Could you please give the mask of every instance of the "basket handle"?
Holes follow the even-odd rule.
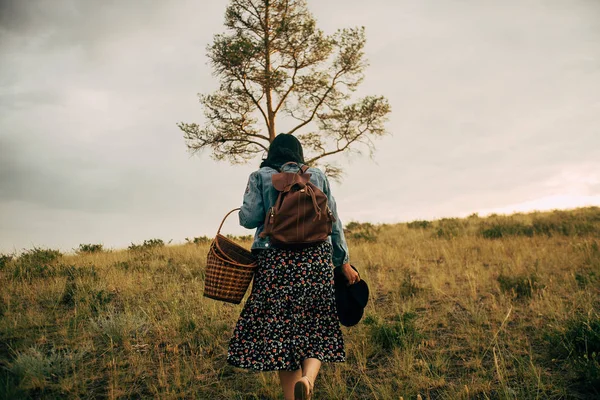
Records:
[[[219,235],[222,227],[225,221],[229,215],[236,211],[241,210],[241,208],[235,208],[227,213],[223,219],[218,229],[217,234],[218,235]]]

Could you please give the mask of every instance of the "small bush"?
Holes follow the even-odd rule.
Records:
[[[383,321],[372,316],[365,317],[365,324],[369,326],[372,340],[384,350],[390,350],[396,347],[401,348],[405,348],[409,345],[417,342],[424,337],[417,329],[413,323],[417,316],[415,313],[406,312],[398,316],[391,322]]]
[[[23,252],[14,263],[13,278],[24,279],[40,278],[54,276],[56,273],[56,264],[62,254],[59,250],[45,249],[34,247],[34,248]]]
[[[491,216],[479,224],[479,235],[485,238],[492,239],[497,239],[505,237],[515,236],[519,237],[546,236],[550,237],[555,235],[566,236],[596,236],[600,235],[600,214],[597,209],[592,207],[587,209],[578,210],[566,212],[564,211],[556,211],[539,215],[533,214],[532,222],[526,223],[520,221],[514,216]]]
[[[374,225],[370,223],[365,223],[351,222],[346,225],[344,231],[346,238],[351,239],[358,241],[371,242],[376,242],[377,240],[380,229]]]
[[[103,251],[103,245],[101,244],[80,244],[78,248],[79,249],[74,250],[79,254],[94,253],[98,253]]]
[[[228,234],[227,233],[226,237],[232,240],[237,241],[252,241],[254,238],[254,236],[250,235],[243,235],[239,236]]]
[[[516,276],[512,277],[501,274],[497,279],[498,283],[499,281],[501,291],[505,293],[512,293],[512,295],[518,299],[526,298],[530,298],[534,290],[540,288],[535,275],[523,276]]]
[[[464,233],[464,228],[463,224],[460,219],[456,218],[443,218],[437,222],[438,229],[436,233],[439,238],[447,239],[451,239],[459,236]]]
[[[92,289],[80,284],[73,280],[67,280],[60,303],[67,307],[73,307],[77,305],[80,308],[87,306],[91,315],[96,316],[106,311],[112,303],[116,296],[116,294],[103,289]]]
[[[104,287],[98,285],[98,277],[94,266],[88,267],[80,267],[71,266],[65,269],[67,278],[61,299],[60,304],[69,307],[79,306],[80,308],[87,307],[93,316],[105,311],[112,302],[116,295],[115,293],[107,291]]]
[[[429,228],[433,225],[432,222],[425,220],[418,220],[407,223],[407,227],[411,229],[425,229]]]
[[[555,211],[554,213],[548,216],[536,218],[532,223],[532,227],[536,234],[550,236],[556,235],[569,236],[584,236],[598,232],[599,230],[592,221],[585,219],[579,220],[575,215],[558,211]]]
[[[141,244],[136,244],[132,243],[128,248],[128,250],[133,251],[147,250],[164,247],[165,243],[162,239],[148,239],[150,240],[146,240]]]
[[[108,313],[92,321],[91,326],[94,331],[99,334],[106,344],[115,344],[119,345],[140,334],[145,334],[148,330],[148,324],[145,318],[134,314],[130,315],[126,315],[122,313]]]
[[[531,237],[534,235],[534,231],[533,227],[523,224],[519,222],[504,222],[500,223],[494,223],[487,227],[482,228],[480,232],[481,236],[488,239],[497,239],[510,236],[524,236]]]
[[[187,243],[188,244],[193,244],[198,245],[209,244],[211,243],[213,239],[206,236],[202,236],[200,237],[194,237],[193,239],[185,238],[185,240]]]
[[[60,378],[68,375],[73,368],[75,363],[79,362],[85,355],[84,351],[59,350],[53,349],[48,352],[44,352],[35,346],[23,352],[18,352],[13,362],[10,363],[8,369],[17,379],[23,386],[31,388],[43,388],[49,383],[54,383]]]
[[[596,395],[600,394],[600,318],[597,314],[585,315],[579,315],[566,322],[562,330],[557,330],[548,335],[550,347],[550,354],[558,361],[570,370],[571,377],[583,392]]]
[[[9,254],[4,254],[0,253],[0,270],[4,269],[9,263],[13,260],[14,256]]]
[[[32,249],[26,250],[19,256],[18,261],[22,263],[35,264],[44,264],[51,263],[55,261],[62,256],[62,253],[58,250],[38,248],[37,246]]]

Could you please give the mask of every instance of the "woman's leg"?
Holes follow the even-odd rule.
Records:
[[[293,394],[295,382],[301,378],[303,370],[299,369],[294,371],[286,371],[282,370],[278,371],[280,381],[283,391],[285,400],[294,400],[294,392]]]
[[[314,385],[320,368],[322,363],[319,359],[315,358],[307,358],[302,361],[302,375],[308,377],[312,385]]]

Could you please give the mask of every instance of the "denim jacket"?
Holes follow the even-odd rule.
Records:
[[[252,249],[266,249],[270,247],[269,238],[259,238],[260,234],[263,230],[266,213],[275,203],[279,193],[272,185],[271,176],[279,171],[269,167],[262,167],[250,175],[239,214],[240,225],[249,229],[257,228],[255,234]],[[310,181],[323,191],[328,199],[328,204],[336,220],[332,228],[332,234],[326,239],[333,246],[332,262],[336,267],[349,262],[349,253],[343,230],[343,225],[337,213],[336,202],[332,195],[327,177],[320,169],[310,167],[307,172],[311,174]],[[283,166],[282,172],[298,172],[298,167],[292,163]]]

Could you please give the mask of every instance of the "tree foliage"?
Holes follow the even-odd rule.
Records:
[[[384,124],[391,107],[383,96],[367,96],[352,102],[352,95],[362,81],[367,64],[364,58],[365,35],[364,28],[341,29],[331,35],[325,35],[317,26],[304,0],[231,0],[225,15],[226,33],[215,35],[212,45],[207,46],[207,54],[215,75],[220,81],[219,89],[213,93],[199,95],[205,114],[205,124],[201,126],[195,123],[179,123],[189,149],[193,152],[210,148],[215,159],[239,163],[247,162],[265,151],[278,132],[296,135],[302,141],[308,164],[323,164],[330,175],[338,175],[341,171],[332,165],[322,163],[323,158],[346,151],[374,150],[373,138],[385,134]],[[277,129],[280,115],[283,129]]]

